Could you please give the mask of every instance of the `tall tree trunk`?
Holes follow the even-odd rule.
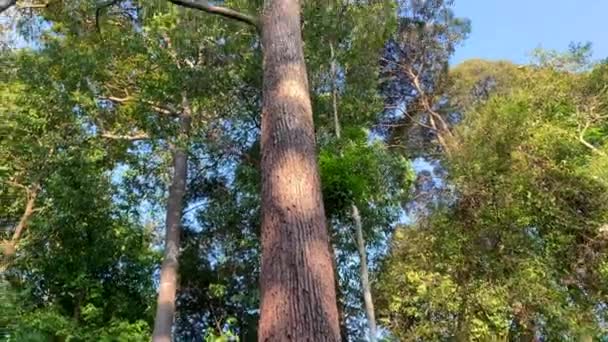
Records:
[[[374,342],[376,339],[376,325],[375,314],[371,291],[367,262],[365,242],[363,236],[361,218],[358,208],[354,203],[352,206],[352,215],[355,226],[357,245],[360,261],[360,276],[366,315],[368,320],[369,334],[369,341]]]
[[[187,174],[187,143],[191,120],[191,109],[187,100],[184,96],[183,112],[180,116],[180,135],[173,147],[173,176],[169,191],[166,215],[166,230],[164,258],[161,268],[159,292],[157,302],[157,308],[154,325],[153,342],[167,342],[171,341],[172,326],[174,317],[176,293],[178,285],[178,262],[182,213],[186,188]]]
[[[261,141],[262,159],[262,212],[261,309],[259,327],[259,341],[340,341],[340,333],[333,270],[316,157],[315,136],[306,70],[303,54],[300,21],[300,6],[298,0],[265,0],[262,22],[262,31],[264,82]]]

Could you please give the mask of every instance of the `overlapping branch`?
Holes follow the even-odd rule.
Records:
[[[257,18],[253,16],[248,15],[235,10],[219,6],[211,5],[208,1],[204,0],[168,0],[172,3],[181,6],[194,9],[200,10],[208,13],[217,15],[242,22],[253,26],[259,30],[259,22]]]

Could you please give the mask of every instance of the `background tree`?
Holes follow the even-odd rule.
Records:
[[[596,112],[588,123],[594,133],[583,132],[583,136],[593,136],[592,149],[581,142],[580,119],[583,108],[603,108],[604,94],[583,91],[593,79],[592,74],[576,74],[543,67],[520,69],[519,80],[508,93],[492,97],[475,109],[466,112],[464,121],[457,126],[455,136],[460,146],[448,160],[449,179],[457,191],[457,199],[411,229],[403,229],[396,235],[391,256],[386,262],[379,293],[383,299],[381,307],[385,321],[397,336],[406,339],[437,339],[482,340],[493,338],[508,340],[541,338],[574,340],[602,337],[603,298],[605,279],[600,266],[606,254],[604,239],[606,182],[603,172],[598,172],[594,165],[605,162],[602,152],[605,141],[603,116]]]
[[[383,79],[382,90],[386,100],[386,115],[380,125],[381,131],[389,135],[391,141],[412,147],[411,151],[419,154],[424,151],[433,153],[433,148],[429,149],[429,142],[436,141],[443,152],[449,153],[451,148],[451,125],[459,119],[443,108],[445,101],[445,89],[448,83],[448,65],[450,56],[454,53],[456,46],[466,38],[470,30],[470,22],[466,19],[455,17],[451,9],[453,1],[426,1],[414,0],[398,2],[399,25],[397,33],[387,42],[381,62]]]
[[[28,228],[17,242],[17,249],[8,259],[3,277],[10,285],[2,294],[4,298],[12,298],[14,315],[2,323],[16,340],[46,340],[58,338],[90,339],[95,338],[109,339],[115,336],[135,340],[146,340],[149,329],[152,289],[152,268],[157,256],[149,249],[150,233],[135,222],[112,201],[111,170],[115,164],[110,154],[104,150],[99,140],[91,138],[77,106],[78,95],[69,91],[59,83],[53,82],[57,69],[53,67],[52,55],[25,52],[14,55],[11,61],[12,68],[2,73],[9,89],[3,93],[3,128],[10,128],[2,138],[2,152],[10,166],[3,175],[3,192],[11,194],[11,183],[35,179],[38,186],[34,215],[28,219]],[[3,218],[10,224],[23,214],[10,211],[11,205],[23,203],[17,194],[2,197]]]

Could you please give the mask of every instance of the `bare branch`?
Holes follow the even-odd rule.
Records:
[[[17,3],[17,0],[0,0],[0,14],[1,14],[12,7],[15,6],[19,9],[29,9],[44,8],[48,7],[48,3]]]
[[[150,138],[148,134],[144,133],[139,133],[131,135],[127,135],[108,133],[110,132],[105,132],[101,134],[101,137],[108,139],[115,140],[136,141],[149,139]]]
[[[26,193],[29,193],[29,188],[26,186],[17,182],[8,180],[7,179],[6,183],[12,186],[17,187],[26,191]]]
[[[122,0],[107,0],[99,5],[96,10],[95,17],[95,23],[98,33],[101,33],[101,29],[99,24],[99,20],[101,13],[102,10],[108,7],[110,7],[120,2]]]
[[[437,127],[433,127],[426,124],[425,124],[419,120],[417,120],[414,116],[409,113],[409,111],[404,108],[400,106],[389,106],[385,108],[400,110],[399,111],[400,113],[408,117],[413,123],[425,128],[429,129],[435,132],[439,132],[438,131]],[[391,127],[396,127],[405,126],[408,124],[393,124],[395,125]],[[390,124],[380,124],[376,126],[383,126],[390,127]]]
[[[21,3],[15,5],[19,9],[29,9],[44,8],[48,7],[48,3],[43,3],[37,4],[33,3],[27,4],[19,4]]]
[[[250,25],[254,27],[259,30],[259,23],[258,19],[254,17],[228,8],[217,6],[212,5],[205,0],[168,0],[172,3],[181,6],[185,7],[200,10],[212,14],[220,15],[221,16],[239,21]]]
[[[427,95],[422,86],[419,79],[419,75],[413,71],[411,66],[406,66],[404,71],[409,78],[419,94],[421,103],[425,109],[429,114],[429,120],[432,126],[436,128],[437,134],[437,138],[442,146],[446,151],[449,155],[448,146],[447,142],[443,136],[444,134],[451,138],[452,133],[447,123],[441,115],[436,111],[432,107],[432,101],[429,95]],[[437,127],[435,123],[435,119],[438,121],[441,127]]]
[[[173,116],[177,117],[179,114],[178,110],[165,105],[161,105],[155,102],[147,100],[139,100],[142,102],[149,105],[153,110],[161,114]],[[137,100],[133,97],[129,96],[123,97],[108,96],[106,97],[100,97],[100,99],[110,101],[116,103],[123,104],[132,101]]]
[[[178,114],[177,111],[168,108],[164,106],[160,106],[151,102],[147,101],[145,101],[146,103],[150,105],[152,109],[158,113],[171,116],[175,116],[175,117],[179,116],[179,112]]]
[[[102,99],[105,99],[110,101],[120,103],[124,103],[132,100],[134,99],[130,96],[122,97],[123,98],[112,96],[108,96],[110,97],[102,97]]]
[[[608,155],[604,152],[600,150],[590,143],[585,140],[584,137],[585,134],[590,125],[589,121],[588,120],[585,124],[585,125],[581,131],[580,132],[578,138],[581,143],[592,150],[593,152],[605,157]]]
[[[12,7],[16,4],[16,0],[0,0],[0,14],[5,11]]]

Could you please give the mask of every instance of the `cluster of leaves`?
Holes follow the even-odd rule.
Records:
[[[344,132],[344,138],[335,141],[320,153],[319,160],[320,165],[325,206],[329,218],[344,219],[349,217],[352,204],[365,208],[369,206],[397,210],[405,199],[409,188],[412,176],[409,163],[405,158],[391,154],[381,141],[368,142],[368,132],[358,129],[349,129]],[[390,222],[395,219],[394,215],[388,215],[387,221]]]

